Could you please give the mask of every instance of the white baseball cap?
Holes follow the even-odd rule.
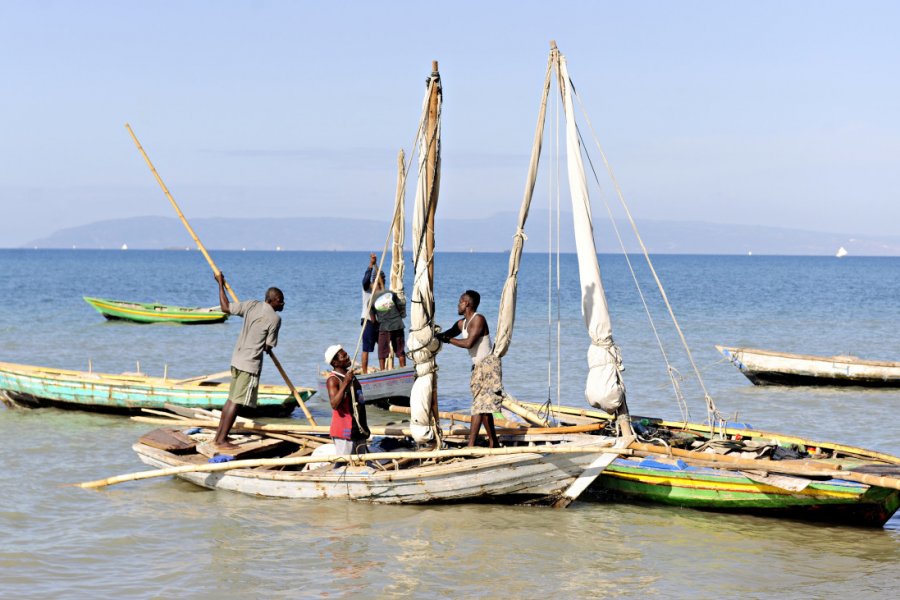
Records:
[[[332,361],[339,351],[343,350],[342,345],[336,344],[328,347],[325,352],[324,357],[326,364],[330,365]]]

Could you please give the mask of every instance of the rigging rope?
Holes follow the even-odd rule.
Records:
[[[388,248],[392,241],[393,231],[393,225],[398,218],[399,212],[399,207],[395,202],[394,212],[388,228],[388,233],[386,238],[378,265],[378,270],[375,276],[382,272]],[[419,140],[422,137],[427,117],[427,102],[422,111],[419,122],[412,144],[413,149],[417,148]],[[356,362],[361,350],[362,339],[364,334],[366,323],[364,322],[360,329],[352,361]],[[409,170],[411,167],[415,151],[409,153],[409,159],[403,168],[401,186],[405,187]],[[370,295],[366,311],[367,313],[371,312],[374,301],[374,294]],[[406,227],[404,222],[401,226]]]
[[[721,424],[725,419],[723,415],[718,411],[712,398],[708,391],[688,345],[687,341],[682,331],[669,301],[667,295],[650,258],[649,253],[638,230],[630,210],[625,200],[621,189],[601,145],[581,100],[570,79],[569,82],[582,110],[608,174],[614,186],[618,198],[624,210],[650,270],[656,283],[677,333],[702,390],[707,409],[707,418],[711,427],[717,422]],[[597,175],[591,162],[591,167],[596,179]]]

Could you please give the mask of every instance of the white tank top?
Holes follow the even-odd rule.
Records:
[[[489,331],[475,344],[471,347],[467,349],[469,354],[472,359],[473,364],[479,363],[491,353],[492,344],[490,338]],[[475,312],[469,321],[463,320],[462,331],[460,339],[468,339],[468,333],[467,328],[472,319],[480,313]]]

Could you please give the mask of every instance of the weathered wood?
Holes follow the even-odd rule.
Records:
[[[472,416],[461,413],[440,411],[436,414],[442,419],[467,423],[471,423]],[[517,429],[526,427],[526,425],[505,419],[495,419],[495,426],[500,428]],[[393,405],[389,405],[388,410],[394,412],[405,414],[411,414],[411,409],[407,407]]]
[[[326,434],[330,432],[330,426],[314,426],[287,423],[271,424],[252,421],[247,424],[236,424],[235,430],[289,432],[316,434]],[[512,435],[533,433],[538,434],[569,433],[587,433],[599,431],[605,427],[605,423],[598,423],[588,425],[544,428],[536,427],[501,429],[497,430],[498,435]],[[370,430],[373,435],[398,436],[410,436],[410,430],[406,428],[389,426],[370,426]],[[130,419],[139,422],[153,424],[168,424],[172,421],[149,417],[134,416]],[[215,427],[218,422],[208,420],[193,419],[184,421],[185,425],[208,427]],[[450,432],[453,433],[465,433],[464,428]]]
[[[600,454],[589,466],[565,491],[553,504],[553,508],[566,508],[584,492],[602,473],[617,456],[613,454]],[[626,449],[634,439],[632,438],[621,438],[617,439],[614,447],[619,448]]]
[[[197,452],[209,457],[217,455],[230,455],[236,459],[265,451],[272,451],[283,445],[283,440],[272,437],[260,438],[254,435],[254,437],[244,441],[231,442],[239,449],[223,451],[218,450],[212,442],[205,442],[197,445]]]
[[[162,428],[151,431],[140,438],[139,442],[155,448],[168,451],[176,454],[189,452],[194,450],[196,446],[196,442],[180,431],[176,429],[166,429]]]
[[[417,459],[442,459],[458,457],[478,457],[532,454],[576,454],[611,453],[619,455],[631,455],[631,450],[614,448],[606,445],[588,445],[563,444],[552,446],[532,446],[505,448],[471,448],[417,452],[386,452],[347,456],[337,455],[328,455],[288,458],[237,460],[221,463],[194,464],[140,472],[76,484],[83,488],[97,488],[124,482],[194,472],[217,472],[238,469],[248,469],[263,466],[289,466],[306,464],[312,462],[344,462],[352,464],[375,460],[412,458]]]

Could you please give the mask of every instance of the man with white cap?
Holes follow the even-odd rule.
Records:
[[[327,348],[324,355],[325,362],[334,369],[329,374],[326,383],[330,404],[333,410],[330,433],[335,445],[335,453],[339,455],[362,454],[368,452],[366,441],[369,436],[364,401],[361,386],[351,367],[351,359],[341,345],[335,344]]]

